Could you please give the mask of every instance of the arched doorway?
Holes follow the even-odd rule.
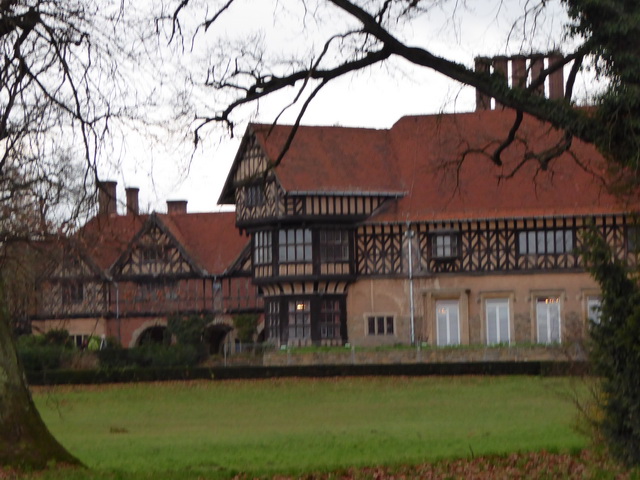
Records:
[[[224,324],[210,324],[205,327],[204,334],[204,341],[208,346],[210,354],[218,354],[223,352],[223,346],[227,335],[233,328]]]
[[[157,325],[147,328],[139,335],[137,343],[138,346],[149,345],[168,345],[170,342],[170,335],[166,326]]]

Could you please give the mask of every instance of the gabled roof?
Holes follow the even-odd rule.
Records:
[[[275,170],[277,181],[286,193],[293,195],[297,193],[306,194],[350,194],[371,195],[378,194],[394,196],[403,194],[407,188],[402,181],[389,166],[389,161],[394,155],[387,138],[387,131],[371,129],[322,126],[300,126],[282,162]],[[233,202],[233,179],[248,143],[247,138],[255,137],[268,161],[272,164],[276,162],[291,130],[291,126],[252,124],[247,129],[245,136],[220,197],[220,203]]]
[[[607,191],[608,178],[604,160],[594,147],[574,139],[570,151],[553,160],[546,171],[533,160],[518,168],[529,151],[540,152],[555,145],[561,133],[546,124],[526,115],[515,142],[502,153],[503,167],[498,167],[480,151],[494,149],[505,139],[514,122],[515,114],[513,110],[489,110],[476,112],[403,117],[390,130],[378,130],[336,127],[300,127],[282,161],[273,171],[276,178],[287,194],[309,194],[354,193],[363,195],[395,192],[400,199],[384,207],[368,221],[375,222],[395,222],[484,218],[503,218],[624,212],[639,206],[637,196],[628,204]],[[292,126],[249,125],[243,146],[251,143],[246,139],[254,137],[270,162],[277,159]],[[244,153],[240,149],[221,198],[232,199],[232,179]]]
[[[240,256],[248,242],[248,237],[243,235],[235,228],[235,212],[174,214],[128,215],[120,216],[114,215],[93,217],[77,234],[77,241],[82,242],[91,259],[105,271],[110,270],[133,248],[138,240],[151,226],[156,225],[172,239],[187,262],[197,271],[204,275],[222,275]]]

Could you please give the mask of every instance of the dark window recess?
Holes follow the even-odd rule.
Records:
[[[83,283],[79,281],[73,281],[62,284],[62,300],[63,304],[67,305],[78,304],[82,303],[84,299],[84,290]]]
[[[263,206],[265,203],[265,196],[264,191],[262,185],[251,185],[246,188],[246,197],[245,202],[246,206],[250,207],[254,207]]]
[[[141,248],[141,254],[142,262],[147,264],[152,263],[158,262],[166,260],[168,256],[168,252],[164,247],[160,246],[147,246]]]
[[[254,261],[256,265],[261,265],[270,264],[272,261],[272,233],[269,231],[263,231],[254,233]]]
[[[340,307],[340,302],[337,300],[323,300],[321,305],[320,320],[320,331],[322,339],[335,339],[340,338],[340,318],[341,314]]]
[[[368,325],[367,334],[370,335],[394,335],[394,317],[390,316],[371,316],[367,318],[367,327]]]
[[[307,263],[312,261],[312,237],[310,229],[289,229],[279,231],[279,259],[280,263]]]
[[[460,252],[459,245],[459,237],[458,233],[441,233],[439,234],[433,234],[431,238],[431,256],[435,259],[451,259],[459,257]]]
[[[574,239],[573,231],[569,229],[555,229],[553,230],[538,230],[522,231],[518,233],[518,250],[520,255],[531,255],[558,254],[569,253],[573,250],[574,244],[573,237]]]
[[[320,231],[319,235],[320,247],[320,256],[322,262],[343,262],[349,260],[349,241],[348,232],[339,230],[329,230],[327,231]]]
[[[640,249],[640,226],[628,226],[626,229],[626,239],[627,251],[630,253],[639,253]]]

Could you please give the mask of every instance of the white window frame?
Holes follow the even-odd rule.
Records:
[[[505,343],[511,345],[511,312],[510,297],[490,297],[484,299],[484,308],[486,345],[496,345]],[[506,340],[501,340],[505,337],[504,330],[505,325],[501,325],[499,318],[499,313],[495,318],[490,318],[491,309],[489,307],[490,305],[495,306],[499,309],[506,308]],[[490,326],[493,322],[496,324],[496,335],[498,342],[492,342],[490,338]]]
[[[461,341],[460,302],[458,299],[437,299],[435,303],[436,343],[439,347],[460,345]],[[445,343],[441,343],[441,314],[446,317],[445,322],[446,332],[443,332],[446,337]],[[454,337],[451,326],[451,315],[452,311],[455,311],[456,315],[455,321],[457,325],[456,324],[457,335]],[[454,306],[456,310],[451,310]]]
[[[552,294],[548,295],[537,295],[534,300],[535,304],[536,334],[537,342],[541,344],[545,344],[549,345],[562,343],[562,300],[560,294]],[[553,337],[552,313],[557,312],[557,339]],[[546,328],[546,339],[541,329],[543,324]]]

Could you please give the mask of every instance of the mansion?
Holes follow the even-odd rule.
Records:
[[[374,346],[421,343],[433,346],[543,344],[568,343],[583,336],[590,320],[597,321],[600,300],[598,286],[582,267],[582,232],[593,225],[601,231],[618,258],[636,265],[638,232],[634,216],[640,206],[636,197],[615,195],[608,190],[613,180],[604,160],[593,147],[574,139],[564,152],[548,157],[564,136],[552,127],[526,115],[511,142],[506,142],[517,115],[480,97],[476,112],[401,117],[390,129],[249,124],[217,203],[236,209],[228,213],[186,213],[186,202],[167,202],[167,213],[139,214],[136,189],[127,189],[126,207],[117,204],[115,182],[100,184],[99,213],[58,250],[38,288],[38,302],[32,321],[34,332],[63,327],[79,340],[89,335],[116,336],[125,347],[160,339],[171,315],[210,315],[212,320],[204,335],[214,352],[234,338],[233,317],[246,312],[260,316],[257,338],[276,347],[318,345]]]

